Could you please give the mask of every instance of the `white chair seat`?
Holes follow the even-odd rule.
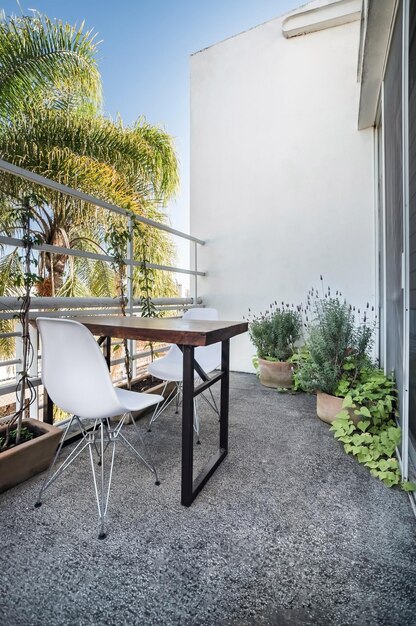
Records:
[[[122,409],[120,413],[143,410],[155,404],[163,401],[164,397],[156,394],[139,394],[136,392],[119,388],[115,388],[116,395],[120,403]]]

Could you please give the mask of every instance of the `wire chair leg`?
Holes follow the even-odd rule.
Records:
[[[201,444],[199,436],[200,428],[200,424],[198,412],[198,407],[197,398],[195,398],[194,401],[194,417],[193,426],[197,436],[197,445]]]
[[[175,382],[175,386],[164,401],[157,404],[150,420],[148,427],[147,432],[151,432],[151,426],[165,409],[171,404],[176,397],[178,392],[178,386]],[[162,396],[165,391],[167,386],[170,381],[165,381],[165,385],[162,391]]]
[[[42,505],[42,497],[43,493],[62,473],[65,469],[71,465],[71,464],[88,444],[85,441],[85,436],[86,432],[82,423],[78,416],[79,415],[72,415],[71,419],[70,419],[53,458],[52,462],[49,467],[41,488],[37,499],[35,503],[36,508]],[[83,438],[72,451],[68,457],[56,471],[55,473],[51,473],[55,466],[65,441],[67,435],[71,427],[74,420],[76,420],[80,426]]]
[[[132,421],[134,425],[135,430],[138,436],[142,446],[149,460],[149,465],[151,466],[151,470],[155,475],[155,483],[156,485],[160,485],[160,481],[158,477],[157,471],[152,458],[151,454],[149,453],[148,446],[146,446],[141,430],[131,415],[131,417]]]
[[[113,471],[115,454],[115,439],[110,435],[110,441],[104,442],[104,430],[106,430],[106,425],[102,420],[99,429],[101,461],[100,476],[100,487],[99,489],[93,454],[93,447],[95,447],[95,442],[96,432],[89,436],[89,450],[91,467],[93,476],[94,486],[99,517],[99,539],[105,539],[107,535],[105,529],[105,523],[110,494]],[[112,445],[112,451],[110,468],[106,488],[105,473],[104,454],[110,442]]]
[[[151,427],[152,423],[156,420],[163,408],[168,399],[168,398],[163,401],[158,403],[157,403],[150,419],[148,426],[148,432],[151,432]],[[163,396],[165,392],[167,387],[168,381],[165,381],[163,389],[161,395]],[[159,412],[159,408],[160,406],[160,410]]]
[[[104,538],[105,534],[104,527],[105,517],[104,488],[105,484],[104,482],[105,478],[104,471],[104,425],[102,420],[100,426],[100,450],[101,472],[101,499],[100,522],[100,531],[99,538]]]
[[[160,482],[158,476],[157,471],[151,460],[146,460],[137,450],[126,438],[123,433],[119,433],[118,437],[120,441],[124,447],[132,452],[155,476],[155,484],[160,486]]]
[[[176,405],[175,414],[178,414],[179,412],[179,407],[181,399],[182,389],[181,383],[180,382],[177,386],[176,401]]]

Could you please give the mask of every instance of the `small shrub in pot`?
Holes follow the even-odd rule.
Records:
[[[315,304],[315,316],[310,326],[307,343],[308,351],[308,358],[304,360],[298,375],[304,390],[309,392],[318,391],[332,395],[343,396],[341,381],[346,378],[351,382],[355,381],[364,367],[368,367],[371,361],[369,355],[373,341],[373,327],[365,322],[357,324],[353,308],[347,303],[337,298],[327,298],[322,300],[318,299]]]
[[[300,308],[291,307],[283,304],[279,307],[276,302],[271,304],[267,310],[259,315],[255,315],[250,312],[248,319],[250,339],[256,348],[260,379],[261,383],[269,387],[290,387],[292,383],[292,373],[293,365],[286,361],[293,355],[294,345],[301,335],[302,322]]]

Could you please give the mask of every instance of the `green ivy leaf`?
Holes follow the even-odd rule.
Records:
[[[363,406],[359,408],[358,414],[368,418],[371,418],[371,414],[368,408],[364,406]]]
[[[369,421],[359,421],[356,426],[361,432],[365,432],[371,422]]]
[[[349,444],[349,443],[351,439],[349,436],[336,436],[338,440],[344,443]]]
[[[366,467],[370,467],[368,468],[373,469],[377,468],[378,464],[377,462],[378,461],[370,460],[364,463]],[[370,457],[371,459],[371,454]]]
[[[343,401],[342,406],[343,409],[352,408],[355,406],[351,396],[350,394],[346,396]]]
[[[348,422],[350,420],[350,416],[347,410],[342,410],[337,414],[336,419],[333,423],[333,424],[337,422],[342,423]]]
[[[405,481],[401,483],[401,486],[402,490],[408,492],[412,492],[416,491],[416,485],[414,482],[410,481]]]
[[[367,452],[362,452],[357,455],[357,458],[360,463],[366,463],[370,461],[371,461],[371,454],[370,454]]]

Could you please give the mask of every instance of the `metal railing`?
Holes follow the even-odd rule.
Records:
[[[133,297],[133,269],[142,265],[142,259],[134,259],[134,221],[189,241],[192,246],[192,268],[186,268],[145,262],[149,269],[188,275],[193,278],[191,282],[191,293],[189,297],[153,298],[152,301],[157,311],[176,311],[179,315],[184,309],[203,304],[202,300],[198,295],[198,277],[206,275],[197,266],[197,247],[205,242],[186,233],[177,230],[166,224],[134,214],[122,208],[4,161],[0,159],[0,171],[20,178],[33,184],[42,186],[75,199],[83,201],[112,213],[124,216],[128,219],[130,235],[130,244],[124,261],[127,268],[127,299],[126,314],[131,315],[139,315],[141,311],[139,300]],[[84,298],[62,297],[32,297],[30,311],[30,318],[34,319],[38,316],[78,316],[91,314],[120,314],[119,298]],[[114,258],[105,254],[47,244],[34,244],[33,249],[37,251],[83,258],[110,263],[114,262]],[[15,368],[17,373],[21,362],[21,332],[17,326],[14,331],[0,333],[0,338],[15,338],[16,351],[15,358],[0,358],[0,368]],[[0,320],[13,320],[21,305],[21,300],[17,297],[0,296]],[[31,338],[36,356],[33,360],[29,373],[34,386],[38,389],[41,384],[39,365],[38,337],[35,327],[30,327]],[[136,342],[129,340],[129,348],[132,356],[133,376],[138,376],[137,362],[151,354],[146,350],[136,350]],[[17,374],[0,384],[0,406],[5,396],[15,391]],[[25,246],[24,240],[0,234],[0,245],[17,248]],[[38,398],[30,407],[30,417],[39,418],[40,403]],[[125,359],[119,358],[111,361],[111,366],[121,364]],[[156,348],[155,353],[161,353],[166,347]]]

